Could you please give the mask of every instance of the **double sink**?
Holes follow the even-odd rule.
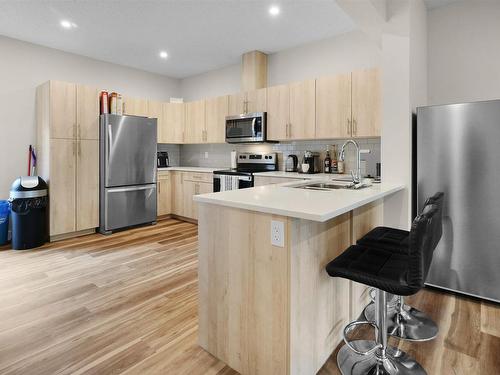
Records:
[[[309,182],[305,184],[302,184],[294,186],[289,186],[291,187],[300,189],[315,190],[327,191],[343,189],[357,190],[365,188],[372,185],[368,183],[363,183],[363,182],[356,184],[352,182],[338,181],[340,182],[332,181],[327,182]]]

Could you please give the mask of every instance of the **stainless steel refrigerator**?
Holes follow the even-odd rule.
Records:
[[[427,284],[494,301],[500,302],[500,100],[480,102],[433,106],[418,108],[417,112],[416,143],[416,198],[418,211],[422,208],[424,200],[439,190],[445,192],[443,231],[443,236],[435,252],[427,280]]]
[[[106,114],[100,116],[100,232],[106,235],[117,229],[148,223],[155,223],[157,215],[156,179],[157,175],[156,162],[157,140],[157,119],[135,116],[126,116]]]

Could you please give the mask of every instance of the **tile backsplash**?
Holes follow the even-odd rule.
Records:
[[[168,144],[157,144],[157,150],[160,151],[168,151],[170,166],[180,166],[180,145]]]
[[[233,149],[239,152],[254,152],[258,153],[273,152],[278,152],[279,169],[284,171],[284,162],[289,154],[295,154],[299,156],[299,162],[305,150],[309,150],[315,152],[320,152],[321,161],[324,159],[327,146],[332,150],[332,145],[336,145],[339,152],[345,140],[334,139],[336,140],[325,140],[299,141],[275,143],[257,144],[194,144],[175,146],[180,148],[180,165],[185,166],[215,167],[226,168],[230,166],[230,153]],[[376,169],[376,163],[380,162],[380,138],[366,138],[362,139],[357,139],[361,149],[366,149],[370,150],[370,154],[362,154],[361,159],[366,161],[366,172],[371,175],[375,175]],[[348,145],[346,151],[345,166],[346,172],[356,169],[356,160],[354,146]],[[175,165],[172,161],[171,165]]]

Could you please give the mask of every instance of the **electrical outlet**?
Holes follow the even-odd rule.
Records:
[[[207,159],[208,159],[209,155],[208,152],[205,152],[204,154],[204,158]]]
[[[282,247],[284,247],[284,223],[285,222],[272,220],[271,223],[271,244],[275,246]]]

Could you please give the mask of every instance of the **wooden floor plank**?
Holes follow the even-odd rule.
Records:
[[[0,252],[0,374],[44,375],[63,374],[142,374],[237,375],[235,371],[197,346],[198,313],[197,256],[197,225],[166,218],[154,226],[133,229],[108,236],[96,234],[49,244],[33,251],[13,251],[3,246]],[[426,343],[390,342],[415,356],[430,374],[500,374],[500,309],[498,305],[426,289],[407,301],[428,313],[440,325],[440,334],[436,339]],[[336,354],[340,345],[320,371],[320,375],[339,374],[336,364]]]

